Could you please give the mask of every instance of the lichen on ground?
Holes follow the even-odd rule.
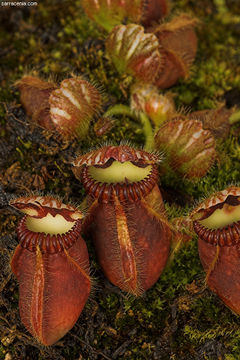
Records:
[[[51,135],[28,123],[25,113],[19,102],[19,94],[12,84],[26,73],[40,74],[45,79],[51,78],[58,82],[71,74],[82,75],[87,79],[103,87],[108,97],[108,105],[119,103],[128,104],[129,92],[132,78],[125,75],[120,77],[106,56],[104,50],[104,40],[107,35],[83,14],[80,1],[46,1],[34,8],[0,7],[0,46],[0,198],[1,202],[0,219],[0,359],[78,359],[91,360],[95,359],[218,360],[222,359],[231,360],[240,358],[240,319],[229,310],[204,284],[205,276],[198,255],[196,238],[183,246],[166,268],[157,283],[140,298],[128,296],[109,283],[104,277],[98,264],[91,241],[87,239],[91,263],[96,285],[87,305],[73,329],[54,346],[47,348],[37,343],[29,334],[21,323],[18,311],[18,284],[10,269],[9,262],[17,243],[15,230],[19,215],[2,205],[1,188],[9,196],[17,196],[34,191],[57,194],[66,202],[70,200],[78,204],[84,199],[84,192],[80,183],[74,178],[68,160],[79,152],[98,145],[110,139],[117,143],[124,138],[140,146],[144,139],[141,129],[131,123],[127,117],[118,117],[112,131],[100,138],[96,137],[92,126],[88,137],[81,142],[62,142],[56,135]],[[229,107],[240,104],[240,68],[239,37],[240,15],[234,6],[234,1],[204,1],[174,0],[172,4],[173,13],[188,12],[201,19],[198,29],[199,47],[197,57],[188,79],[180,81],[172,88],[178,108],[189,107],[193,110],[212,108],[225,101]],[[231,184],[239,184],[240,174],[239,124],[235,124],[227,139],[218,141],[218,160],[206,176],[199,181],[190,182],[169,174],[162,176],[160,184],[169,218],[184,215],[202,198]]]

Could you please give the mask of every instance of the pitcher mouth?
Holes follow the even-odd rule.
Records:
[[[85,190],[95,198],[98,198],[99,202],[107,203],[112,201],[116,195],[121,202],[125,200],[134,202],[146,196],[153,188],[157,182],[158,176],[157,166],[153,164],[143,164],[139,162],[133,162],[129,161],[122,163],[110,158],[107,163],[103,165],[91,166],[84,166],[82,170],[82,179]]]
[[[85,189],[93,198],[97,198],[99,202],[107,203],[113,201],[116,195],[120,201],[127,201],[134,202],[141,199],[151,192],[158,181],[158,175],[157,164],[161,161],[160,157],[156,154],[136,149],[127,145],[114,146],[108,145],[80,156],[76,158],[73,164],[73,171],[76,177],[82,181]]]
[[[14,199],[10,201],[10,205],[26,214],[20,221],[17,231],[21,247],[27,249],[32,252],[34,252],[39,248],[42,253],[54,254],[66,250],[71,247],[80,236],[81,230],[81,222],[84,214],[74,206],[65,204],[59,200],[51,196],[45,196],[33,195],[31,196]]]
[[[240,198],[238,193],[240,189],[232,187],[217,194],[215,200],[214,196],[204,204],[204,203],[197,208],[192,215],[193,225],[195,231],[200,238],[212,244],[222,246],[231,246],[240,242]]]
[[[58,234],[51,234],[43,232],[38,232],[30,230],[27,223],[28,215],[25,215],[20,221],[17,231],[19,242],[22,248],[25,248],[32,252],[36,252],[38,246],[41,251],[41,253],[45,253],[52,254],[58,253],[68,249],[73,246],[73,245],[77,240],[80,236],[81,232],[81,220],[79,219],[74,222],[70,230],[64,233]]]

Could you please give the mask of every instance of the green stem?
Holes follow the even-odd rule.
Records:
[[[129,106],[121,104],[117,104],[109,108],[103,115],[103,117],[105,117],[117,115],[125,115],[130,117],[136,119],[136,116]]]
[[[141,112],[139,116],[141,123],[143,127],[143,132],[145,136],[145,144],[144,149],[147,151],[152,151],[154,148],[154,141],[153,130],[150,122],[148,117],[147,117],[145,113]]]
[[[236,123],[236,122],[240,121],[240,110],[238,110],[238,111],[232,114],[229,118],[229,123],[232,124]]]
[[[133,119],[141,122],[144,135],[145,135],[145,144],[144,148],[148,151],[150,151],[154,149],[154,139],[152,126],[150,121],[146,114],[142,112],[138,115],[132,110],[129,106],[121,104],[117,104],[109,108],[103,115],[103,117],[119,115],[125,115],[132,118]]]

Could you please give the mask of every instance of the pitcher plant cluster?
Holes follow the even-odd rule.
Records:
[[[30,121],[40,127],[59,134],[63,140],[80,141],[86,137],[92,125],[98,137],[109,133],[115,123],[115,117],[124,116],[138,124],[145,136],[145,142],[140,150],[127,144],[107,145],[80,155],[72,161],[73,173],[85,188],[87,209],[86,217],[77,207],[63,203],[57,197],[36,195],[12,199],[10,205],[25,214],[18,224],[17,231],[19,242],[11,261],[12,270],[19,282],[19,306],[21,319],[28,331],[42,344],[52,345],[67,333],[76,322],[89,296],[91,289],[90,267],[87,247],[84,240],[86,234],[93,242],[101,268],[109,281],[127,293],[139,296],[154,285],[163,271],[170,254],[171,240],[183,240],[186,228],[190,237],[197,233],[200,258],[206,274],[206,283],[235,313],[240,314],[239,288],[240,280],[237,269],[240,263],[239,251],[240,225],[240,187],[231,187],[213,195],[195,208],[187,217],[168,221],[158,184],[160,175],[170,171],[180,177],[192,180],[201,178],[206,174],[217,159],[216,143],[219,137],[227,136],[230,126],[235,120],[234,112],[222,106],[218,108],[186,113],[176,110],[173,97],[160,91],[174,85],[179,79],[188,77],[197,51],[197,38],[195,30],[199,21],[187,14],[181,14],[168,21],[163,20],[171,8],[166,0],[87,0],[83,0],[83,7],[87,15],[108,33],[105,44],[106,55],[119,74],[129,74],[133,79],[128,104],[116,104],[106,109],[108,94],[104,94],[93,84],[79,76],[70,77],[57,84],[34,76],[26,75],[16,83],[20,93],[20,100]]]

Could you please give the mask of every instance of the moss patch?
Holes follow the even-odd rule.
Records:
[[[0,359],[7,359],[6,354],[10,354],[13,359],[97,359],[106,359],[207,360],[224,359],[231,360],[240,358],[240,320],[213,294],[204,285],[204,274],[198,255],[196,238],[181,248],[167,267],[156,284],[140,298],[126,296],[105,279],[98,264],[91,241],[87,240],[96,286],[80,318],[72,330],[54,346],[47,348],[40,345],[30,336],[20,321],[18,309],[18,283],[10,271],[9,262],[17,243],[15,230],[20,214],[4,206],[2,190],[9,196],[27,194],[32,191],[52,192],[62,197],[65,203],[69,201],[80,204],[85,195],[81,185],[72,174],[69,162],[76,154],[110,140],[117,143],[124,139],[142,146],[144,139],[141,128],[126,116],[118,117],[109,133],[101,137],[96,137],[93,125],[84,141],[62,142],[59,137],[30,124],[20,103],[18,93],[12,85],[25,73],[39,74],[46,79],[53,79],[58,82],[74,73],[102,86],[107,96],[106,107],[119,103],[128,104],[130,87],[134,79],[125,75],[119,76],[105,54],[104,41],[106,34],[83,14],[80,1],[75,2],[47,0],[36,7],[1,8],[0,51],[1,62],[0,79],[0,237]],[[198,30],[199,46],[197,57],[188,79],[180,81],[172,88],[177,106],[197,110],[212,108],[225,101],[227,94],[239,91],[240,83],[239,31],[240,17],[235,10],[233,1],[200,1],[182,0],[172,2],[173,12],[190,12],[199,18],[201,22]],[[239,182],[240,176],[239,124],[235,124],[226,140],[218,140],[218,160],[205,177],[195,182],[191,182],[178,178],[170,172],[161,176],[161,188],[169,217],[185,215],[194,204],[214,191]]]

